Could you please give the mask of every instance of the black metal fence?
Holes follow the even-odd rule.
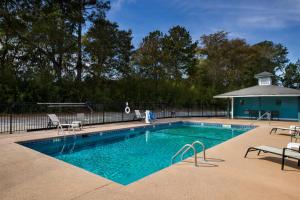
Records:
[[[226,106],[210,105],[197,105],[175,106],[170,106],[166,104],[142,103],[128,103],[131,110],[129,114],[125,113],[125,103],[104,103],[66,104],[48,104],[26,103],[20,104],[0,104],[0,133],[12,133],[20,131],[31,131],[54,128],[46,114],[54,113],[57,115],[61,123],[69,123],[78,120],[78,113],[84,113],[84,119],[85,117],[84,125],[90,125],[120,122],[136,121],[134,110],[140,110],[142,114],[146,109],[154,111],[155,114],[158,119],[174,117],[223,117],[227,116]]]

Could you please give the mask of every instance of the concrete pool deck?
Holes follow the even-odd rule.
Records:
[[[133,200],[138,199],[144,200],[161,199],[176,199],[180,200],[187,199],[259,199],[300,199],[299,183],[300,179],[300,168],[296,166],[298,161],[287,159],[285,170],[281,170],[281,157],[270,154],[263,154],[259,156],[254,152],[249,153],[248,158],[243,158],[248,146],[267,145],[285,147],[290,140],[289,136],[282,134],[275,134],[269,135],[271,128],[276,126],[285,127],[296,124],[300,126],[300,122],[288,122],[274,121],[270,123],[265,121],[254,122],[258,127],[248,132],[207,150],[207,159],[214,165],[204,164],[195,167],[191,158],[159,171],[129,185],[123,186],[74,166],[17,144],[14,142],[58,136],[56,130],[43,131],[27,133],[6,134],[0,135],[0,199],[4,200],[9,199],[55,199],[76,200],[111,199],[120,200],[129,199]],[[178,121],[195,121],[250,125],[253,121],[246,120],[233,120],[217,118],[176,118],[160,120],[159,122]],[[140,122],[108,124],[88,127],[78,133],[125,128],[144,125]],[[198,156],[202,156],[201,152]]]

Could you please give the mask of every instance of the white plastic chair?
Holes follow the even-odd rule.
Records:
[[[142,116],[140,112],[140,110],[134,110],[135,112],[135,119],[145,119],[145,116]]]
[[[52,125],[56,126],[58,130],[58,134],[59,134],[59,130],[61,130],[63,133],[63,127],[67,127],[67,129],[72,128],[72,130],[73,132],[75,128],[79,128],[81,130],[80,124],[79,124],[75,122],[70,123],[72,124],[66,123],[60,123],[60,121],[58,117],[54,114],[48,114],[48,118],[49,117],[52,124]]]

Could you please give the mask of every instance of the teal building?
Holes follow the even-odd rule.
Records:
[[[229,98],[231,101],[231,118],[246,118],[255,119],[269,117],[274,120],[279,120],[300,121],[300,90],[288,88],[272,85],[272,80],[273,74],[267,72],[263,72],[254,76],[258,79],[258,85],[251,87],[238,90],[218,95],[213,98]]]

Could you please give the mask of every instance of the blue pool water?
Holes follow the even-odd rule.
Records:
[[[254,127],[233,125],[231,128],[223,128],[221,124],[210,124],[183,122],[177,122],[177,123],[157,125],[131,129],[127,129],[88,134],[86,135],[68,136],[41,140],[22,142],[20,143],[25,146],[61,160],[101,176],[119,183],[125,185],[129,184],[142,178],[171,165],[171,158],[184,144],[191,143],[196,140],[203,142],[207,149],[239,135],[249,130]],[[185,158],[192,155],[186,154]],[[198,151],[201,151],[200,146]]]

